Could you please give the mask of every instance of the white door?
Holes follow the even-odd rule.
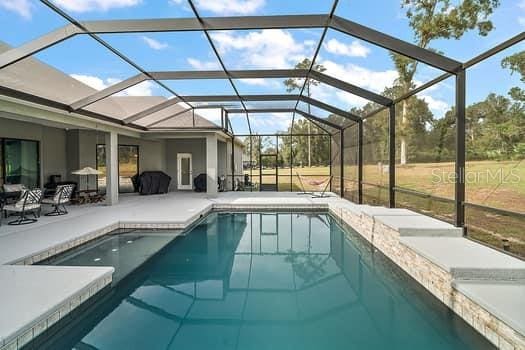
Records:
[[[192,171],[192,155],[188,153],[177,153],[178,171],[178,190],[192,190],[193,186],[192,185],[192,178],[193,180]]]

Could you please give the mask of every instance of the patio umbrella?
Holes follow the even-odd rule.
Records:
[[[102,172],[98,170],[91,167],[86,167],[72,172],[72,174],[81,176],[81,181],[83,176],[87,177],[86,178],[86,190],[89,190],[89,182],[88,180],[90,175],[98,175],[102,174]]]

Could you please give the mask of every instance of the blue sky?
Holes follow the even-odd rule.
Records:
[[[296,29],[290,30],[236,31],[211,32],[212,39],[219,50],[228,69],[253,69],[290,68],[302,58],[312,56],[322,31],[318,29]],[[147,71],[220,69],[219,63],[203,33],[199,32],[101,35],[103,39],[124,53]],[[379,93],[398,76],[387,51],[381,48],[329,29],[317,61],[327,68],[326,73]],[[102,89],[137,73],[135,69],[122,61],[88,36],[77,36],[35,55],[37,58],[84,82],[97,89]],[[142,18],[194,17],[185,0],[56,0],[53,2],[78,20]],[[432,43],[431,47],[459,61],[465,61],[525,30],[525,0],[501,0],[500,6],[491,17],[496,28],[486,37],[480,38],[475,31],[469,32],[459,40],[440,40]],[[0,40],[16,47],[67,23],[37,0],[2,0],[0,4]],[[331,0],[309,0],[307,7],[304,0],[194,0],[201,16],[267,15],[328,13],[331,7]],[[399,0],[340,0],[335,14],[411,42],[413,37]],[[520,43],[470,70],[467,74],[468,104],[482,100],[490,92],[505,94],[509,88],[520,84],[519,77],[501,68],[500,62],[503,57],[525,49],[525,43]],[[162,82],[180,94],[234,94],[233,89],[227,80],[203,80],[199,81],[168,81]],[[436,117],[440,117],[454,102],[454,81],[450,79],[420,94],[428,103]],[[327,86],[313,87],[312,96],[344,109],[365,104],[362,99]],[[281,79],[248,79],[235,81],[240,94],[286,93]],[[272,132],[286,128],[292,118],[289,114],[255,115],[252,120],[252,129],[259,132]],[[128,95],[159,95],[170,96],[168,92],[152,82],[145,82],[126,91]],[[420,84],[439,75],[441,71],[421,64],[415,79]],[[240,134],[248,131],[244,115],[232,116],[235,131]],[[209,110],[201,112],[212,120],[217,118],[217,112]]]

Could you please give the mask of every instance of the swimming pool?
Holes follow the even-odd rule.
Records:
[[[325,213],[212,213],[198,223],[184,236],[173,239],[139,269],[134,271],[91,306],[77,312],[70,321],[55,328],[58,332],[39,344],[39,348],[62,349],[375,349],[493,349],[492,345],[462,320],[349,228],[339,226],[335,219]],[[89,253],[89,249],[76,257]]]

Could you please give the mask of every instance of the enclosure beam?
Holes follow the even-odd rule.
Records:
[[[461,67],[461,63],[431,51],[337,16],[331,17],[325,14],[307,15],[250,16],[220,17],[152,19],[79,21],[80,29],[78,25],[67,25],[27,43],[18,48],[12,49],[0,55],[0,69],[42,50],[78,34],[134,33],[225,30],[287,29],[298,28],[324,28],[328,27],[414,59],[445,71],[453,73]]]
[[[66,112],[71,112],[69,106],[65,104],[28,93],[6,87],[0,86],[0,95],[1,95],[32,103]],[[126,125],[121,120],[102,114],[87,110],[81,109],[75,112],[75,114],[81,115],[89,118],[106,122],[121,126]],[[134,124],[129,124],[125,126],[143,131],[147,128]]]
[[[385,106],[391,104],[392,100],[388,98],[357,86],[338,79],[317,71],[311,70],[310,77],[320,82],[334,87],[341,90],[348,92],[352,94],[363,98],[369,101],[375,102],[381,105]]]
[[[396,180],[395,171],[396,168],[395,163],[396,156],[395,139],[396,120],[395,117],[395,106],[393,103],[389,108],[389,130],[388,128],[389,136],[389,171],[388,202],[390,208],[395,208],[395,178]]]
[[[128,33],[161,32],[198,31],[205,30],[211,31],[220,30],[247,30],[270,29],[314,28],[321,28],[325,26],[328,18],[327,14],[313,14],[311,15],[285,15],[263,16],[244,16],[222,17],[202,17],[202,22],[197,18],[142,19],[120,20],[102,20],[86,21],[80,22],[92,33],[102,34],[113,33]]]
[[[358,180],[358,203],[361,204],[363,203],[363,122],[361,119],[358,123],[358,176],[357,174]]]
[[[296,100],[300,96],[296,94],[255,94],[253,95],[240,95],[240,99],[235,95],[193,95],[181,96],[185,101],[192,102],[221,102],[238,101],[241,99],[244,101],[279,101]]]
[[[357,116],[353,114],[340,109],[333,106],[317,100],[307,96],[301,95],[300,100],[304,102],[315,106],[335,114],[348,119],[352,120],[356,122],[360,120],[360,117]]]
[[[161,119],[151,123],[146,126],[148,129],[163,122],[174,118],[185,113],[193,110],[193,108],[188,108],[174,114]]]
[[[344,178],[344,130],[341,129],[340,132],[340,198],[344,198],[345,193]]]
[[[331,127],[337,130],[341,130],[342,129],[341,126],[338,125],[327,120],[325,120],[321,118],[316,117],[303,111],[297,109],[297,110],[294,111],[299,114],[308,119],[313,120]]]
[[[454,73],[461,68],[462,63],[405,41],[396,38],[346,19],[334,15],[331,21],[331,27],[336,30],[379,46],[389,50],[450,73]]]
[[[182,102],[179,98],[173,97],[175,98],[169,99],[146,109],[131,116],[124,119],[123,122],[127,124],[137,120],[142,119],[152,114],[160,111],[176,104],[180,102]]]
[[[245,110],[243,109],[229,109],[227,108],[225,109],[228,113],[233,114],[243,114],[247,112],[248,113],[291,113],[295,112],[295,109],[291,108],[270,108],[250,109]]]
[[[70,105],[73,111],[85,107],[93,103],[117,93],[151,78],[158,80],[189,80],[212,79],[227,79],[228,77],[224,71],[220,70],[213,70],[209,71],[169,71],[147,72],[148,75],[141,73],[77,101]],[[384,106],[390,105],[392,100],[383,96],[316,71],[310,73],[311,78],[323,83]],[[279,69],[277,70],[239,70],[229,71],[230,76],[234,79],[281,78],[305,78],[308,73],[308,69]]]
[[[465,121],[466,113],[466,83],[465,70],[460,70],[456,76],[456,150],[455,173],[455,226],[464,228],[465,220],[465,176],[466,148],[466,125]]]
[[[83,108],[98,101],[122,91],[128,88],[138,84],[148,79],[147,74],[140,73],[136,75],[113,85],[97,92],[91,95],[77,101],[71,104],[70,106],[73,111],[78,109]]]
[[[81,29],[74,25],[68,24],[22,45],[11,49],[1,54],[0,55],[0,69],[4,68],[19,61],[43,50],[51,46],[61,42],[77,34],[83,33]]]

